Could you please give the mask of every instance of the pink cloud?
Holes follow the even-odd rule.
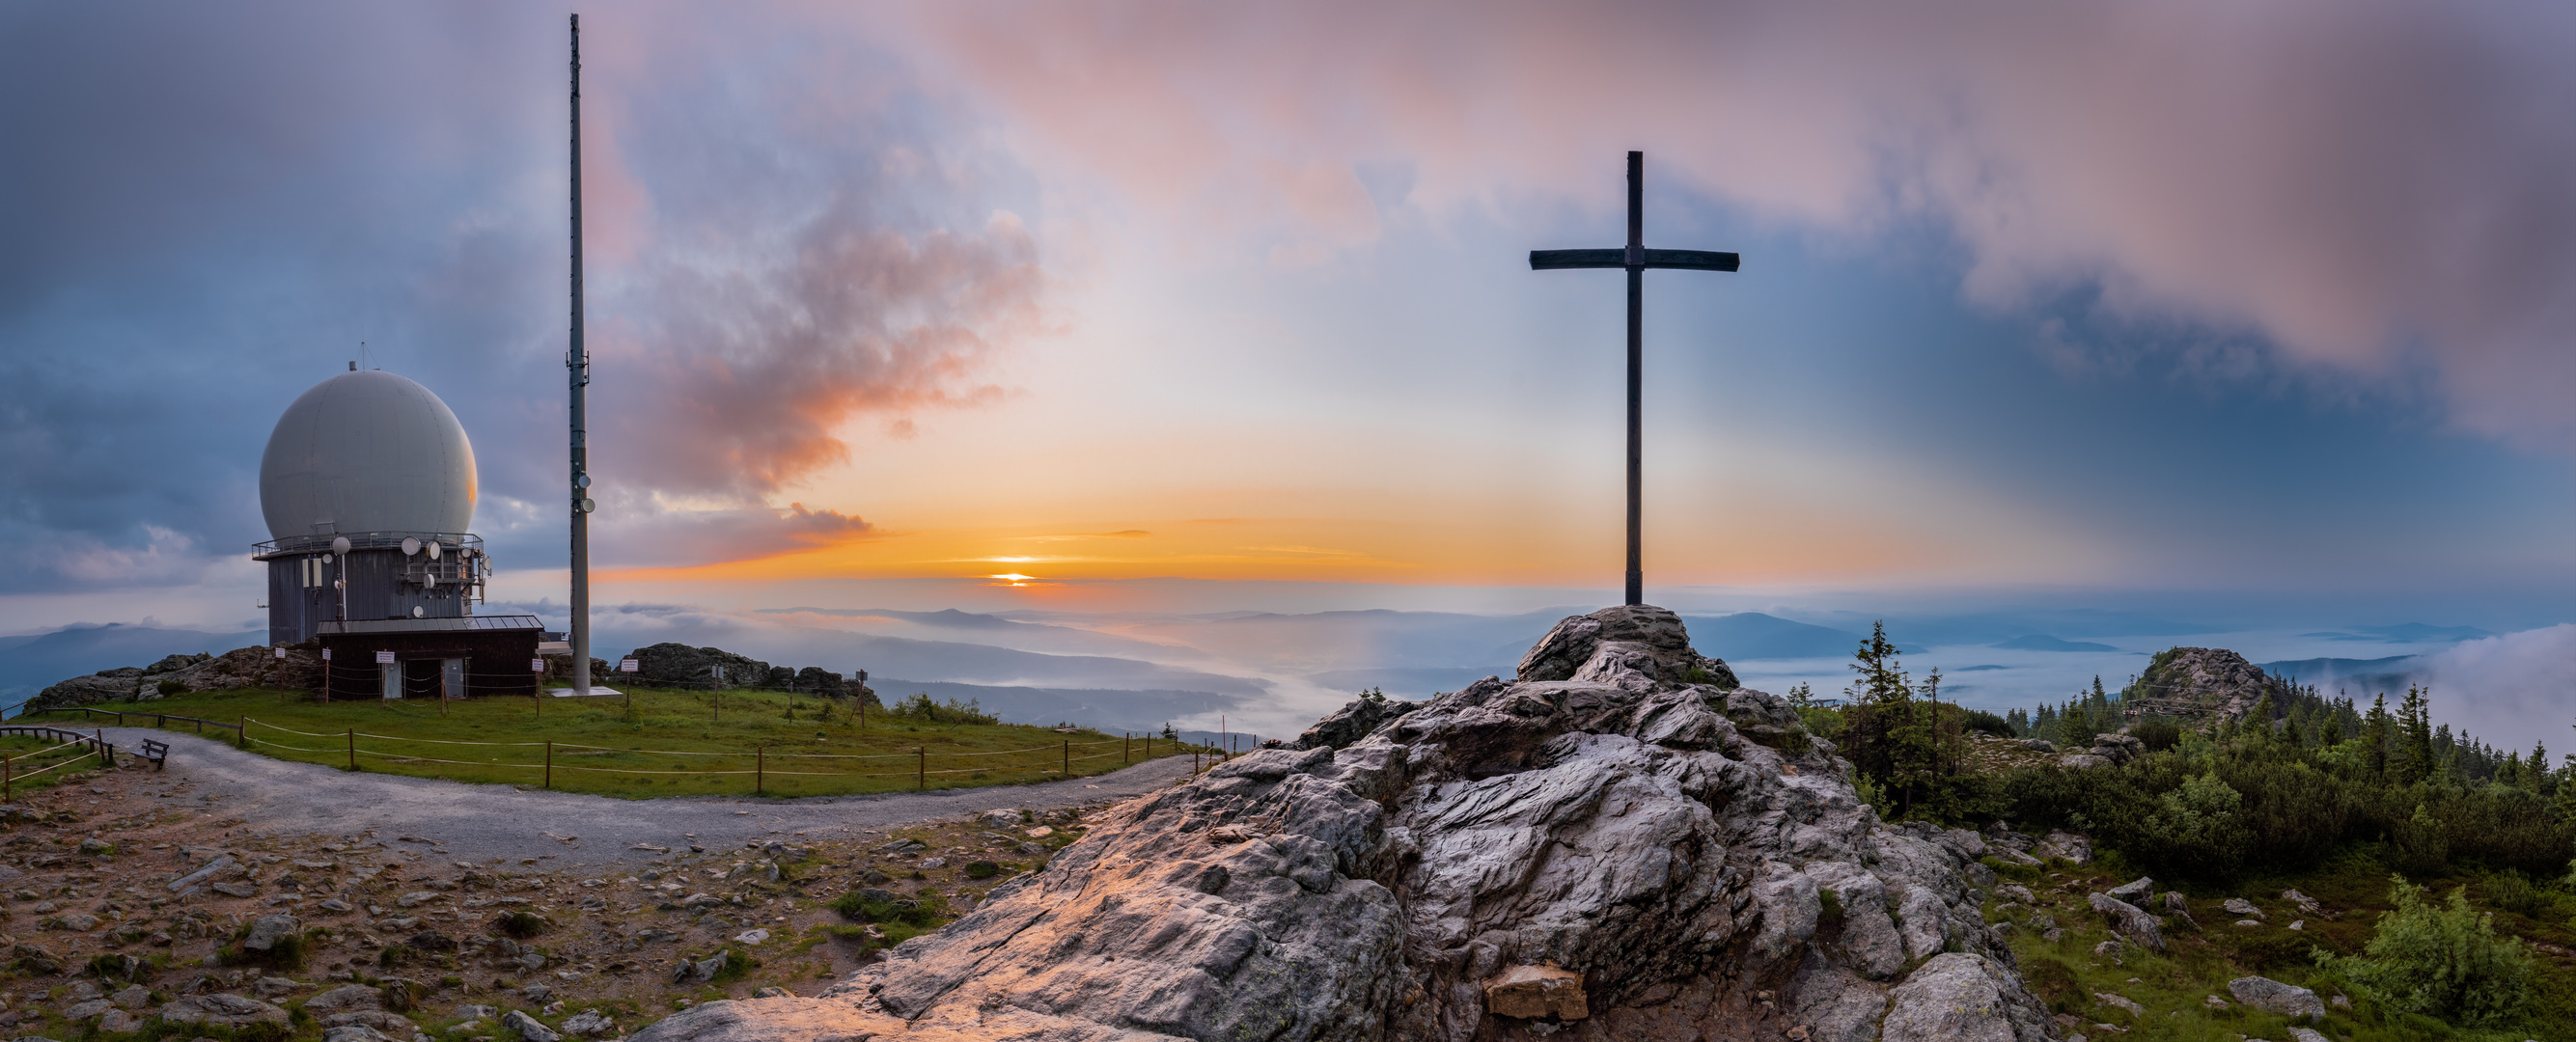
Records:
[[[1372,241],[1378,214],[1351,171],[1364,162],[1409,162],[1417,175],[1410,201],[1436,213],[1500,209],[1535,192],[1605,211],[1615,208],[1618,153],[1643,147],[1657,176],[1782,221],[1859,237],[1926,216],[1947,224],[1969,253],[1962,292],[1984,305],[2010,309],[2065,289],[2097,287],[2111,317],[2261,334],[2288,370],[2397,387],[2419,379],[2460,429],[2529,446],[2576,447],[2576,195],[2576,62],[2576,8],[2534,2],[2463,7],[2373,1],[1729,5],[1704,3],[1395,5],[1326,0],[1292,5],[1149,3],[942,4],[917,8],[903,31],[948,90],[985,99],[1031,152],[1096,176],[1177,235],[1269,239],[1271,255],[1312,257]]]

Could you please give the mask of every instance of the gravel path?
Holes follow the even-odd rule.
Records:
[[[705,797],[636,800],[440,781],[378,773],[357,773],[260,756],[212,739],[151,729],[108,728],[105,735],[121,751],[135,750],[146,737],[170,743],[167,779],[188,782],[188,796],[213,810],[244,819],[249,830],[281,834],[356,835],[370,833],[467,859],[553,857],[565,866],[639,862],[662,855],[630,846],[642,843],[684,850],[694,841],[715,850],[766,837],[862,838],[871,831],[1004,808],[1043,810],[1119,801],[1161,789],[1189,776],[1189,758],[1168,756],[1106,775],[1045,783],[859,796],[776,799]]]

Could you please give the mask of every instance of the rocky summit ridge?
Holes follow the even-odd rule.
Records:
[[[2042,1042],[2051,1025],[1979,913],[1992,876],[1976,833],[1884,823],[1858,799],[1831,744],[1806,735],[1783,699],[1739,686],[1725,664],[1692,651],[1679,618],[1658,607],[1617,607],[1562,621],[1528,653],[1512,682],[1493,677],[1419,704],[1359,702],[1325,719],[1295,748],[1261,750],[1114,810],[1046,867],[995,890],[981,907],[939,932],[910,940],[819,996],[719,1001],[676,1014],[635,1035],[633,1042],[902,1037],[912,1040],[1208,1040],[1801,1039],[1816,1042]]]

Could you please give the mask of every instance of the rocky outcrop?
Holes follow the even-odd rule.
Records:
[[[1302,733],[1290,747],[1297,749],[1332,748],[1337,750],[1355,744],[1390,721],[1420,707],[1422,703],[1409,702],[1362,696],[1322,719]]]
[[[1782,699],[1734,687],[1722,664],[1693,653],[1678,619],[1659,608],[1616,608],[1563,621],[1525,660],[1515,682],[1491,678],[1391,717],[1352,741],[1249,753],[1188,783],[1118,807],[1040,871],[1013,879],[944,931],[910,940],[821,996],[709,1003],[648,1026],[633,1042],[892,1036],[908,1038],[1406,1040],[1801,1038],[1833,1042],[1931,1037],[2043,1042],[2048,1022],[1981,919],[1985,843],[1972,832],[1883,823],[1857,799],[1831,744],[1804,734]]]
[[[718,669],[722,670],[723,684],[728,687],[749,687],[769,684],[771,670],[769,663],[712,647],[692,647],[670,641],[633,650],[628,656],[637,660],[638,670],[631,675],[647,685],[706,688],[715,683]]]
[[[2286,712],[2288,686],[2230,650],[2178,646],[2156,656],[2144,673],[2121,693],[2126,700],[2149,699],[2185,703],[2211,710],[2227,720],[2240,720],[2263,698],[2270,695],[2275,718]]]
[[[318,650],[288,647],[282,659],[275,648],[254,645],[218,654],[169,655],[147,667],[125,667],[74,678],[47,687],[28,703],[30,710],[112,702],[150,701],[175,693],[260,687],[307,691],[321,686],[322,671]]]

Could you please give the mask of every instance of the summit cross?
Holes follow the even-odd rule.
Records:
[[[1627,274],[1627,542],[1625,604],[1642,605],[1641,534],[1641,331],[1643,270],[1655,268],[1734,272],[1740,269],[1738,253],[1646,248],[1642,245],[1643,152],[1627,152],[1628,207],[1627,244],[1624,249],[1534,250],[1529,257],[1533,270],[1581,268],[1624,268]]]

